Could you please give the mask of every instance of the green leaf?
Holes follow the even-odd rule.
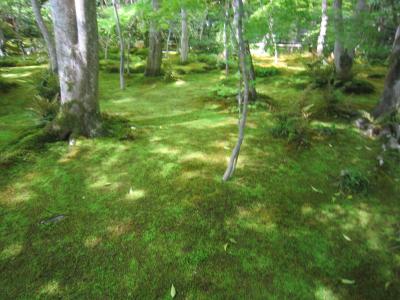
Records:
[[[172,284],[170,293],[172,298],[175,298],[176,294],[176,290],[173,284]]]
[[[226,252],[227,251],[228,243],[224,244],[223,248],[224,246],[224,251]]]
[[[342,278],[341,281],[342,283],[347,285],[351,285],[355,284],[355,281],[353,280],[346,279]]]
[[[342,234],[345,240],[350,241],[348,242],[352,241],[351,238],[344,234]]]
[[[323,194],[323,191],[314,187],[315,186],[311,186],[312,190],[317,193]]]

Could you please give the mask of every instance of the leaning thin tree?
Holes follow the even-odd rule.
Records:
[[[230,179],[234,172],[236,167],[240,151],[244,138],[248,107],[249,95],[249,80],[248,76],[249,72],[248,68],[248,64],[246,60],[246,48],[243,35],[243,17],[244,13],[242,0],[233,0],[233,4],[234,10],[236,16],[235,20],[236,26],[238,43],[239,53],[239,65],[241,72],[241,82],[243,86],[243,94],[241,90],[238,95],[239,99],[239,108],[241,109],[242,113],[240,117],[238,127],[239,127],[238,138],[237,142],[233,150],[229,160],[227,168],[223,176],[223,180],[226,181]]]
[[[81,135],[92,137],[99,134],[101,127],[101,121],[98,97],[98,75],[99,69],[98,46],[98,34],[96,8],[96,1],[78,0],[51,0],[50,3],[53,17],[54,25],[56,47],[61,96],[61,108],[59,114],[54,122],[52,126],[53,131],[62,138],[66,138],[72,134]]]

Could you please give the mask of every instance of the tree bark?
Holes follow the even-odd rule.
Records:
[[[96,2],[83,0],[51,0],[50,3],[54,22],[54,26],[61,95],[61,110],[52,127],[53,130],[58,133],[61,138],[65,138],[72,134],[81,135],[92,137],[100,134],[101,124],[101,120],[98,99],[98,72],[99,68],[98,47],[98,35],[96,9]]]
[[[38,0],[31,0],[32,7],[35,17],[38,26],[45,42],[50,62],[50,66],[53,73],[57,74],[58,70],[57,61],[57,55],[54,40],[47,27],[45,23],[41,14],[41,6]]]
[[[378,105],[375,109],[373,113],[374,117],[378,117],[392,112],[400,109],[400,25],[399,25],[396,32],[395,39],[390,60],[390,66],[385,82],[383,94],[380,101]]]
[[[120,88],[122,91],[125,87],[124,72],[125,67],[124,66],[125,62],[124,59],[125,55],[124,51],[125,47],[124,45],[124,41],[121,30],[117,4],[115,0],[112,0],[112,4],[114,9],[114,13],[116,25],[117,33],[119,38],[120,50]]]
[[[150,23],[149,40],[149,52],[147,60],[147,64],[145,72],[145,76],[157,76],[161,75],[162,53],[162,36],[160,30],[159,30],[157,21],[153,18]],[[160,6],[159,0],[152,0],[153,11],[158,11]]]
[[[225,71],[225,75],[228,76],[229,74],[229,42],[228,38],[229,34],[228,32],[229,24],[229,18],[230,20],[229,13],[229,5],[228,1],[230,0],[225,0],[225,11],[224,26],[223,31],[224,51]]]
[[[1,27],[0,28],[0,57],[2,57],[6,56],[5,44],[6,42],[4,33]]]
[[[188,59],[189,45],[189,37],[187,19],[187,12],[185,8],[181,8],[181,28],[182,32],[181,33],[180,62],[183,63],[187,63]]]
[[[170,29],[169,27],[167,39],[166,45],[167,43],[166,48],[166,55],[169,56],[169,48],[170,42],[172,31],[171,27]]]
[[[248,41],[245,41],[246,55],[247,64],[248,76],[249,81],[250,79],[249,86],[250,100],[252,101],[256,101],[257,97],[257,93],[255,84],[256,76],[253,62],[251,54],[250,47]]]
[[[344,30],[342,10],[342,0],[334,0],[333,9],[334,7],[334,15],[335,37],[334,54],[334,58],[335,70],[337,79],[344,81],[350,80],[352,76],[351,71],[353,63],[353,56],[345,46],[344,34]]]
[[[242,114],[239,121],[239,130],[238,139],[230,157],[227,168],[223,176],[223,181],[229,180],[233,174],[235,170],[239,155],[242,143],[244,139],[245,129],[247,117],[247,112],[249,96],[249,81],[247,76],[248,72],[247,68],[246,49],[244,40],[243,35],[243,5],[242,0],[233,0],[233,5],[235,12],[237,22],[236,23],[238,39],[239,51],[239,58],[241,73],[242,80],[244,89],[243,97],[243,101],[240,101],[239,104],[242,108]]]
[[[327,0],[322,0],[322,13],[321,20],[320,31],[317,44],[317,56],[321,57],[323,54],[324,47],[326,34],[327,30],[328,22],[328,16],[327,12],[328,6]]]

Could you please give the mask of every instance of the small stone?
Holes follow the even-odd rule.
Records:
[[[377,157],[378,163],[381,168],[384,164],[384,161],[382,156],[380,155],[378,156]]]
[[[42,220],[40,223],[40,224],[44,224],[45,225],[53,223],[57,223],[59,222],[65,218],[65,215],[59,215],[54,217],[53,217],[46,220]]]

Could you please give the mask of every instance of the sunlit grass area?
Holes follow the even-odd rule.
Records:
[[[80,137],[72,147],[66,142],[48,143],[38,149],[26,149],[23,158],[9,165],[0,165],[0,299],[82,299],[169,299],[172,283],[181,299],[400,299],[399,191],[400,173],[397,161],[378,169],[376,157],[382,151],[380,142],[361,135],[350,120],[317,113],[325,102],[323,90],[315,89],[305,96],[297,81],[303,78],[304,65],[287,55],[277,67],[283,72],[275,76],[257,79],[257,91],[272,98],[276,109],[251,108],[244,142],[234,179],[224,184],[221,179],[237,135],[237,114],[234,101],[216,98],[213,89],[224,78],[223,71],[190,72],[191,64],[183,66],[188,70],[172,83],[161,79],[146,79],[142,74],[133,74],[127,78],[127,89],[120,91],[118,75],[102,71],[100,77],[101,110],[108,115],[127,118],[134,138],[125,140],[110,136],[89,140]],[[34,78],[43,67],[10,68],[2,75],[4,79],[17,81],[18,87],[0,96],[0,148],[5,155],[27,130],[33,130],[38,122],[28,110],[34,93]],[[312,136],[310,147],[295,150],[283,140],[270,135],[278,114],[292,110],[301,100],[313,105],[311,128],[335,126],[336,135]],[[368,193],[341,193],[339,187],[340,173],[346,169],[357,169],[369,179]],[[372,79],[376,91],[369,95],[344,95],[343,104],[354,109],[370,110],[376,103],[382,90],[382,81]],[[274,63],[271,58],[255,57],[255,65],[267,67]],[[376,69],[362,68],[364,78]],[[47,220],[62,215],[56,223]]]

